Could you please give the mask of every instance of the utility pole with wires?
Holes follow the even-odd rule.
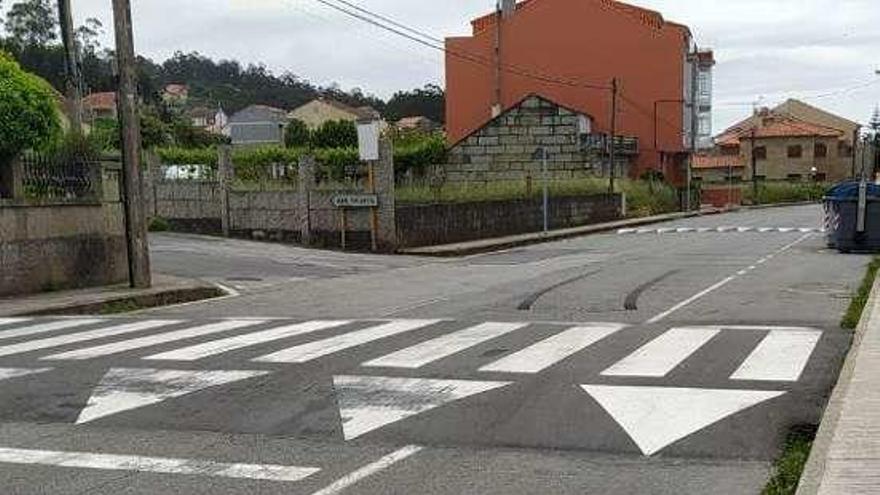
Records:
[[[151,284],[151,276],[146,224],[142,198],[141,175],[141,144],[138,105],[136,62],[133,40],[130,0],[113,0],[114,25],[116,42],[116,57],[118,68],[118,91],[117,96],[120,120],[122,148],[125,221],[130,285],[134,288],[149,288]]]
[[[609,143],[609,158],[610,162],[609,189],[609,193],[612,194],[615,192],[616,158],[617,124],[617,104],[619,87],[617,78],[613,78],[611,84],[611,131]]]
[[[58,11],[65,57],[66,93],[71,116],[71,122],[72,130],[78,134],[82,132],[83,113],[82,96],[82,81],[80,67],[79,47],[76,39],[70,0],[58,0]]]

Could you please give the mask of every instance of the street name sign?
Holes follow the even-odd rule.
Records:
[[[331,200],[333,205],[338,208],[365,208],[378,207],[378,195],[374,194],[340,194],[333,196]]]

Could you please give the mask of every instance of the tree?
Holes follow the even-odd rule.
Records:
[[[337,148],[356,147],[358,143],[357,129],[354,123],[349,121],[327,121],[313,132],[311,142],[314,147],[319,148]]]
[[[395,121],[405,117],[414,116],[425,116],[436,122],[441,123],[445,122],[445,91],[437,85],[428,84],[424,88],[411,91],[399,91],[388,102],[386,108],[386,117]]]
[[[58,18],[56,14],[55,5],[51,0],[25,0],[12,5],[7,14],[6,23],[6,29],[10,36],[12,43],[18,46],[45,47],[58,39]]]
[[[42,147],[56,142],[61,134],[60,120],[54,92],[47,82],[32,74],[25,72],[13,58],[4,52],[0,52],[0,128],[0,165],[4,165],[25,149]]]
[[[309,146],[311,137],[310,132],[306,124],[302,121],[298,119],[292,119],[289,123],[285,131],[285,146],[289,148],[304,147]]]

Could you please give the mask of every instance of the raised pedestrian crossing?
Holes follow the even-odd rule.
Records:
[[[214,321],[190,321],[167,319],[68,318],[57,320],[4,319],[0,324],[0,361],[26,355],[42,365],[49,365],[53,362],[90,360],[116,356],[152,363],[196,362],[249,349],[277,345],[279,349],[248,356],[248,362],[284,365],[303,364],[380,342],[390,350],[354,363],[365,369],[392,368],[415,370],[446,359],[458,358],[467,351],[508,336],[521,343],[503,350],[494,361],[481,360],[461,369],[471,372],[526,374],[540,373],[588,351],[594,346],[614,339],[630,325],[616,323],[552,324],[555,332],[537,341],[530,337],[535,329],[549,324],[521,322],[492,322],[470,323],[436,319],[379,320],[318,320],[294,322],[269,319],[229,319]],[[664,378],[724,332],[749,330],[766,334],[728,379],[740,381],[797,382],[819,343],[822,331],[807,328],[760,326],[696,326],[671,328],[625,353],[600,373],[606,377]],[[395,338],[408,334],[419,336],[406,338],[411,345],[401,347]]]

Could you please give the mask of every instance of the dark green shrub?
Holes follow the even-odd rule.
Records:
[[[353,122],[345,121],[327,121],[312,133],[311,140],[312,146],[316,148],[340,148],[357,147],[358,143],[357,128]]]
[[[4,52],[0,51],[0,167],[27,148],[43,148],[56,142],[61,136],[60,118],[54,91],[47,82],[34,75],[24,71],[14,59]]]
[[[298,119],[293,119],[289,122],[285,132],[285,146],[288,148],[299,148],[308,147],[310,144],[311,134],[306,124],[302,121]]]

